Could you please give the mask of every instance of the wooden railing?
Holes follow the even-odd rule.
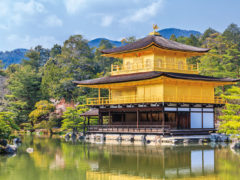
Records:
[[[194,96],[186,97],[176,97],[172,96],[168,97],[154,97],[144,98],[140,98],[136,96],[119,96],[121,97],[111,98],[106,97],[96,98],[87,98],[87,105],[99,105],[118,104],[124,104],[151,103],[166,102],[185,103],[198,103],[221,104],[225,104],[226,102],[225,100],[220,97],[216,96],[215,97],[214,99],[209,98],[193,97]]]
[[[118,65],[112,65],[111,68],[111,74],[114,75],[124,74],[142,72],[152,71],[171,72],[181,73],[194,74],[198,74],[198,66],[196,65],[180,65],[176,63],[162,63],[159,65],[158,66],[150,64],[137,63],[127,67],[128,66]]]
[[[87,132],[106,133],[108,132],[113,133],[168,133],[170,130],[170,126],[168,125],[94,125],[90,126],[87,126]]]

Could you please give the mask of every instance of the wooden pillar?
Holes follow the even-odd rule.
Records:
[[[163,105],[162,112],[162,124],[164,127],[165,123],[165,118],[164,107]]]
[[[217,122],[216,115],[216,108],[213,106],[214,119],[214,123],[213,121],[214,125],[214,130],[215,128],[215,126]]]
[[[139,110],[137,110],[137,129],[139,126]]]
[[[202,118],[202,130],[203,128],[203,106],[201,106],[201,110]]]
[[[165,127],[164,129],[165,123],[165,118],[164,107],[164,103],[162,106],[162,119],[163,133],[163,137],[164,135]]]
[[[123,126],[124,116],[124,112],[121,112],[121,123]]]
[[[88,127],[90,124],[90,117],[88,115]]]
[[[108,123],[110,126],[111,122],[111,112],[109,110],[108,117],[109,115],[109,121]]]
[[[111,102],[111,89],[109,87],[108,91],[109,89],[109,105]]]
[[[84,121],[83,130],[83,134],[85,137],[86,131],[85,133],[86,125],[86,116],[84,116]]]
[[[179,128],[179,123],[180,123],[178,115],[178,107],[176,107],[177,111],[176,112],[176,118],[175,116],[176,122],[176,126],[178,130]]]
[[[100,88],[98,88],[98,104],[100,104],[101,95]]]
[[[99,113],[98,124],[99,126],[101,123],[101,117],[102,119],[101,113]]]
[[[151,119],[150,120],[152,126],[153,116],[153,112],[151,110]]]
[[[101,116],[101,125],[103,125],[103,116]]]

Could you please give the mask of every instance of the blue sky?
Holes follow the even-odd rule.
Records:
[[[120,40],[125,37],[131,36],[142,37],[148,34],[152,29],[152,24],[158,24],[160,29],[172,27],[190,30],[196,30],[202,32],[209,27],[211,27],[221,32],[232,22],[240,25],[240,0],[0,0],[0,51],[11,50],[17,48],[30,48],[39,44],[47,48],[52,47],[54,43],[62,44],[70,35],[79,34],[83,35],[86,39],[90,40],[99,37],[103,37],[115,40]]]

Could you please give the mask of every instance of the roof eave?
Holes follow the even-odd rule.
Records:
[[[182,50],[174,49],[163,47],[154,42],[152,42],[152,43],[146,46],[139,48],[123,51],[115,52],[105,52],[103,49],[101,52],[103,57],[104,56],[119,55],[121,54],[130,53],[135,51],[144,50],[152,46],[155,46],[159,48],[164,50],[168,50],[172,51],[181,52],[194,54],[198,53],[196,54],[202,55],[210,51],[210,49],[206,49],[206,51],[198,51]]]

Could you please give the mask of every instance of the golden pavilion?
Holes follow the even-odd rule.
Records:
[[[187,58],[206,54],[210,49],[195,47],[183,44],[163,38],[158,32],[154,31],[147,36],[134,42],[123,46],[110,49],[102,50],[103,56],[110,57],[119,58],[123,60],[122,65],[111,65],[111,75],[95,79],[74,82],[80,87],[98,88],[98,98],[87,98],[87,106],[98,109],[99,123],[99,127],[89,128],[93,132],[110,132],[129,133],[180,134],[207,134],[211,131],[215,131],[215,108],[224,106],[225,102],[219,97],[215,96],[214,89],[219,86],[230,85],[235,83],[240,80],[225,78],[219,78],[199,75],[198,67],[187,63]],[[109,97],[101,97],[101,89],[108,89],[109,93]],[[103,124],[103,116],[109,116],[108,124]]]

